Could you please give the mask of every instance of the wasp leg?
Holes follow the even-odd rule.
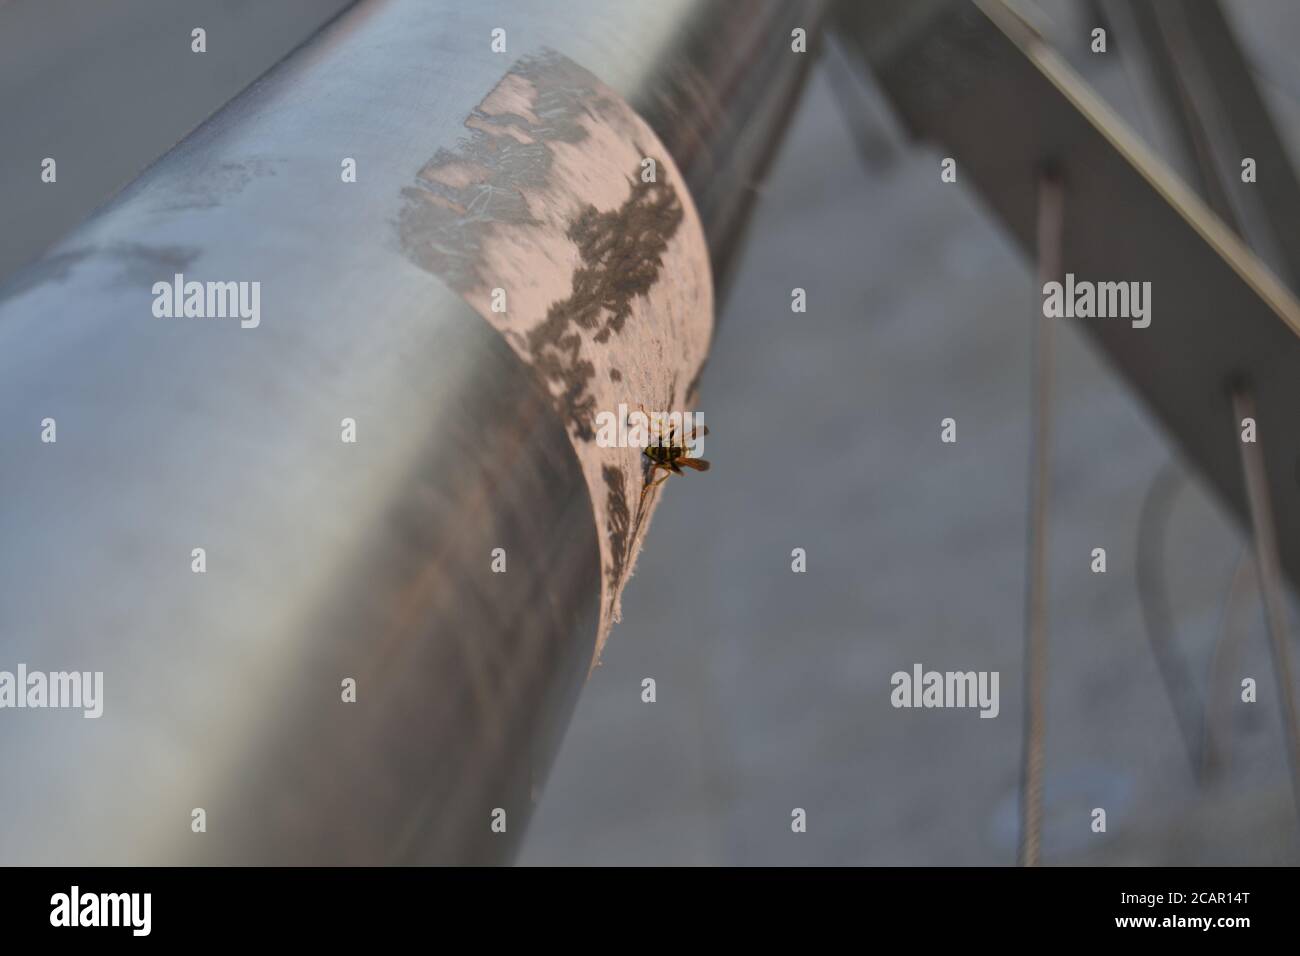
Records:
[[[672,471],[668,469],[662,477],[652,482],[648,483],[647,487],[652,488],[658,486],[668,479],[672,475]],[[653,473],[654,468],[662,467],[664,466],[656,465],[652,470]]]
[[[667,471],[667,466],[658,462],[654,462],[651,466],[641,493],[640,499],[642,503],[651,490],[661,484],[671,476],[671,471]],[[667,473],[657,480],[650,480],[656,470],[663,468]]]

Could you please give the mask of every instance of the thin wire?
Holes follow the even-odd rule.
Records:
[[[1046,556],[1050,474],[1051,414],[1054,374],[1053,321],[1045,316],[1040,304],[1033,323],[1034,359],[1032,374],[1032,432],[1030,456],[1030,509],[1028,525],[1026,622],[1024,743],[1022,761],[1021,836],[1019,859],[1021,866],[1037,866],[1041,858],[1042,807],[1048,636],[1047,579]],[[1044,170],[1038,180],[1037,253],[1039,285],[1061,278],[1064,213],[1064,188],[1058,174]]]

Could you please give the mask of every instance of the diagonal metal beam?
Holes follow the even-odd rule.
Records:
[[[1247,497],[1234,436],[1240,430],[1227,399],[1232,382],[1249,379],[1256,394],[1266,476],[1273,491],[1281,563],[1293,582],[1300,580],[1300,431],[1289,416],[1300,404],[1300,303],[1225,224],[1125,126],[1115,114],[1005,1],[980,0],[970,3],[929,2],[914,5],[901,17],[894,3],[841,5],[838,27],[874,73],[912,134],[938,143],[959,162],[959,180],[973,184],[1030,256],[1035,245],[1036,171],[1044,161],[1053,161],[1063,172],[1070,212],[1063,237],[1063,265],[1081,281],[1151,281],[1153,308],[1150,327],[1136,329],[1123,319],[1074,319],[1108,356],[1240,521],[1249,528]]]
[[[1294,292],[1300,259],[1300,182],[1221,5],[1214,0],[1191,3],[1164,3],[1151,0],[1107,0],[1105,7],[1116,18],[1126,18],[1138,42],[1122,46],[1131,58],[1139,56],[1149,71],[1175,131],[1178,150],[1190,160],[1190,182],[1218,216],[1231,226]],[[1243,184],[1240,163],[1248,156],[1257,163],[1258,181]]]

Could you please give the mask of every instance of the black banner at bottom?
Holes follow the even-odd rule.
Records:
[[[807,938],[842,932],[921,933],[926,941],[1014,938],[1025,931],[1053,930],[1058,940],[1103,935],[1185,940],[1193,934],[1227,943],[1241,932],[1286,930],[1294,918],[1292,869],[631,869],[591,870],[393,868],[389,869],[31,869],[0,869],[0,919],[6,941],[73,936],[80,943],[147,940],[215,942],[276,939],[300,942],[372,941],[440,928],[459,939],[486,929],[495,944],[503,928],[541,940],[575,919],[592,940],[691,939],[717,935],[731,942],[784,929]]]

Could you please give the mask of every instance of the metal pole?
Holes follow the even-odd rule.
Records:
[[[1054,369],[1052,320],[1044,315],[1040,299],[1034,322],[1033,396],[1031,403],[1033,422],[1030,473],[1030,509],[1028,519],[1025,679],[1026,704],[1022,778],[1020,863],[1025,866],[1037,866],[1041,855],[1042,806],[1048,638],[1047,538],[1050,489],[1050,457]],[[1058,174],[1045,171],[1040,177],[1038,193],[1038,288],[1061,277],[1064,212],[1064,189]]]
[[[791,52],[791,28],[816,33],[822,4],[672,0],[664,3],[376,1],[357,5],[213,117],[41,261],[0,289],[0,670],[103,672],[103,717],[28,708],[0,713],[0,863],[24,864],[488,862],[507,859],[518,840],[591,661],[602,575],[589,487],[544,382],[458,293],[404,255],[398,230],[405,194],[432,158],[467,138],[476,105],[497,85],[518,57],[550,50],[583,67],[639,112],[675,160],[700,216],[714,273],[723,272],[810,56]],[[155,319],[149,284],[179,274],[205,280],[262,280],[262,326],[248,331],[231,319]],[[530,276],[567,290],[563,263],[539,263]],[[359,158],[355,183],[340,182],[342,158]],[[340,441],[343,419],[355,420],[355,443]],[[506,573],[491,570],[494,549],[507,553]],[[489,46],[500,28],[509,52],[499,56]]]

